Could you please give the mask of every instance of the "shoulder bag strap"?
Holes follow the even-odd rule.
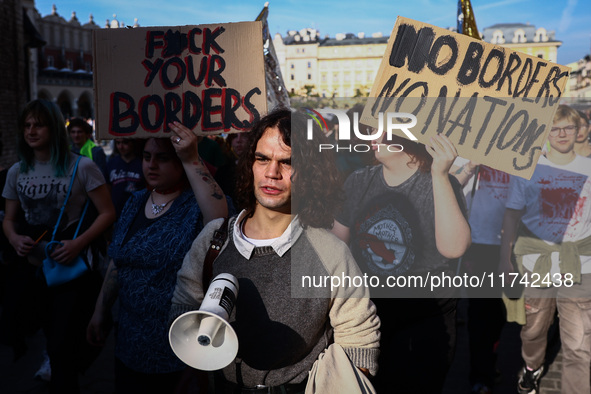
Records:
[[[215,260],[228,236],[228,218],[226,217],[221,227],[214,232],[213,237],[211,241],[211,245],[207,252],[206,256],[204,260],[203,277],[202,275],[203,288],[206,289],[210,282],[212,278],[213,272],[213,261]]]
[[[54,241],[57,230],[62,217],[66,206],[70,196],[74,180],[77,170],[79,162],[82,156],[78,156],[74,168],[71,178],[70,183],[66,197],[62,206],[60,210],[60,213],[57,221],[55,225],[51,240],[52,241]]]
[[[91,201],[87,199],[86,203],[84,207],[81,215],[75,232],[72,239],[76,239],[85,215],[87,211],[90,202]]]

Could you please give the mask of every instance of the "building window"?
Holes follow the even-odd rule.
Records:
[[[310,61],[308,61],[307,64],[307,68],[311,68],[312,65]]]
[[[295,67],[293,63],[291,65],[290,63],[290,68],[293,69],[295,68],[293,67]]]
[[[312,79],[312,76],[309,72],[307,75],[307,79],[310,80]]]
[[[542,59],[544,59],[544,54],[542,53],[538,53],[537,56],[538,57]]]
[[[491,42],[491,43],[496,44],[501,44],[505,43],[505,41],[503,33],[501,30],[497,30],[493,32],[493,36]]]
[[[523,43],[527,41],[526,38],[525,31],[522,29],[518,29],[514,32],[514,36],[512,42],[515,43]]]
[[[326,74],[322,74],[321,77],[321,82],[323,83],[327,83],[327,76]]]
[[[543,28],[539,28],[536,32],[534,37],[534,41],[537,42],[544,42],[548,41],[548,38],[546,30]]]
[[[290,78],[293,82],[294,78],[294,74],[291,74],[290,77]]]

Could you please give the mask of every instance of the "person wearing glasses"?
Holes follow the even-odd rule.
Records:
[[[574,148],[579,128],[580,117],[574,109],[562,104],[557,110],[548,139],[550,148],[545,157],[541,156],[530,180],[512,176],[510,183],[502,229],[500,265],[504,272],[514,272],[511,253],[515,256],[520,280],[525,286],[522,300],[506,300],[508,320],[517,322],[523,325],[521,332],[522,347],[521,351],[525,364],[518,383],[518,393],[538,393],[540,379],[543,375],[548,331],[558,309],[563,356],[562,369],[562,394],[591,393],[590,380],[591,350],[591,159],[576,154]]]

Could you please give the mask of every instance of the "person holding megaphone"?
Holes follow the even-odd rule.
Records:
[[[212,266],[212,277],[226,273],[237,278],[239,290],[234,309],[229,317],[229,322],[238,337],[238,354],[228,365],[213,373],[214,392],[219,393],[303,393],[307,386],[318,384],[307,377],[310,371],[327,347],[333,343],[341,348],[343,356],[356,374],[358,369],[372,375],[376,373],[379,342],[379,320],[367,289],[341,286],[331,283],[312,288],[304,286],[302,281],[306,276],[325,277],[357,276],[361,274],[346,245],[328,231],[333,223],[335,204],[340,198],[336,169],[325,152],[319,153],[306,139],[306,122],[301,114],[281,109],[272,112],[258,121],[248,134],[248,147],[238,164],[237,194],[245,210],[228,221],[226,240]],[[223,223],[221,219],[208,224],[194,242],[178,273],[170,317],[171,322],[183,314],[200,308],[209,284],[203,282],[204,260],[213,237]],[[324,136],[314,127],[313,141],[318,144]],[[327,375],[319,372],[325,384],[336,385]],[[316,392],[328,392],[316,386]]]

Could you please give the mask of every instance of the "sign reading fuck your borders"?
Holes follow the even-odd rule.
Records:
[[[199,135],[218,134],[225,132],[238,132],[250,129],[253,123],[266,113],[265,73],[263,51],[261,21],[209,25],[123,29],[98,29],[94,31],[93,41],[94,55],[94,77],[97,137],[103,139],[169,136],[168,123],[179,121]]]

